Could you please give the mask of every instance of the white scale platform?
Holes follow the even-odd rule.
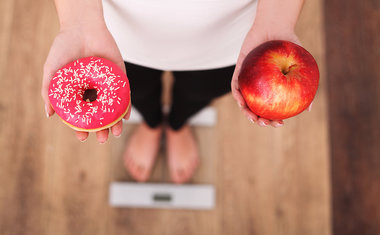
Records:
[[[119,182],[112,182],[109,191],[109,202],[111,206],[116,207],[147,208],[185,209],[198,210],[212,210],[215,206],[215,188],[213,185],[205,184],[189,184],[177,185],[173,184],[145,183]],[[216,122],[216,110],[211,107],[206,107],[189,120],[190,125],[197,126],[214,126]],[[127,123],[139,123],[142,119],[140,114],[133,108],[132,109],[131,115]],[[164,112],[167,112],[167,108],[164,108]]]
[[[211,185],[186,185],[164,184],[131,183],[121,182],[113,182],[110,186],[110,205],[116,207],[130,207],[137,208],[135,207],[148,208],[166,208],[211,210],[215,205],[215,188]]]

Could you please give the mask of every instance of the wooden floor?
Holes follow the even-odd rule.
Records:
[[[331,235],[330,176],[325,61],[325,53],[322,5],[322,0],[307,1],[296,30],[303,44],[316,58],[321,70],[321,83],[312,111],[286,121],[286,125],[281,129],[263,128],[253,125],[240,113],[236,104],[229,94],[214,103],[218,111],[218,123],[214,128],[194,128],[201,149],[202,165],[193,180],[194,183],[213,183],[217,190],[217,202],[215,210],[206,211],[135,209],[115,209],[108,205],[108,185],[113,180],[130,180],[121,163],[121,156],[125,142],[135,126],[127,125],[121,139],[112,138],[104,145],[97,144],[93,135],[83,144],[74,139],[74,133],[56,118],[46,119],[40,94],[40,86],[43,64],[53,39],[58,30],[57,17],[51,0],[0,0],[0,194],[0,235],[28,234],[65,235],[126,234],[133,235],[156,234],[211,235],[231,234],[250,235],[306,234]],[[156,182],[168,181],[163,150],[152,178]]]
[[[325,0],[326,44],[328,70],[329,104],[331,147],[332,182],[333,226],[334,234],[354,235],[359,234],[371,235],[380,234],[380,103],[380,72],[379,68],[380,54],[380,1],[365,1],[347,0],[343,5],[340,0]]]

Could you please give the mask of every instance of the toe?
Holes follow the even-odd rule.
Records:
[[[132,174],[134,169],[134,165],[132,160],[129,158],[128,157],[126,164],[126,165],[128,172],[130,172]]]
[[[142,165],[137,165],[135,168],[135,179],[139,182],[145,182],[148,178],[148,173],[147,175],[148,171],[147,168]]]
[[[184,177],[184,182],[185,182],[191,179],[193,176],[197,168],[199,162],[199,158],[196,156],[194,156],[188,164],[188,168],[187,166],[183,179]]]
[[[191,165],[188,169],[186,173],[185,178],[186,178],[185,181],[189,181],[194,175],[195,172],[197,168],[195,162],[193,162],[195,163]]]
[[[135,159],[130,158],[128,161],[128,170],[130,174],[130,175],[133,179],[137,179],[136,178],[138,174],[138,166],[134,160]]]
[[[172,179],[174,183],[179,184],[183,183],[185,179],[186,175],[185,171],[183,170],[185,169],[179,168],[175,170],[173,176],[172,174]]]
[[[138,181],[139,177],[138,176],[138,168],[136,164],[134,164],[136,163],[132,161],[128,164],[130,164],[129,172],[131,177],[137,181]]]
[[[124,166],[129,170],[131,167],[131,158],[127,150],[124,154],[123,158]]]
[[[127,164],[131,166],[129,167],[132,167],[133,161],[131,157],[128,157],[126,160]]]

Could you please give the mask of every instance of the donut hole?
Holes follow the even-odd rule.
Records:
[[[85,89],[83,96],[83,100],[87,102],[92,102],[96,100],[97,98],[97,90],[95,89],[87,89],[86,91]]]

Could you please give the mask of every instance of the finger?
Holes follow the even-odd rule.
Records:
[[[97,132],[96,133],[96,137],[98,142],[102,144],[106,142],[108,138],[109,130],[108,128]]]
[[[256,115],[251,111],[247,108],[243,108],[241,109],[245,116],[253,123],[257,122],[258,118],[258,116]]]
[[[128,120],[129,120],[131,113],[131,105],[132,107],[131,103],[129,109],[127,113],[123,118],[123,119]]]
[[[270,123],[270,121],[266,119],[260,117],[259,119],[258,117],[257,123],[259,126],[264,127],[268,126]]]
[[[88,132],[76,131],[76,137],[79,141],[83,142],[87,140],[89,134]]]
[[[239,107],[242,108],[246,107],[246,103],[241,93],[239,86],[238,81],[237,79],[233,79],[231,82],[231,90],[233,98],[235,99]]]
[[[275,120],[271,122],[270,121],[270,125],[276,128],[279,127],[283,126],[284,124],[283,120]]]
[[[125,64],[123,60],[122,60],[118,62],[117,65],[118,67],[122,69],[122,70],[126,75],[126,69]]]
[[[235,66],[235,68],[231,82],[231,91],[234,98],[237,102],[240,107],[245,107],[246,105],[246,103],[241,93],[238,81],[238,79],[243,61],[246,56],[246,54],[241,51],[239,57]]]
[[[114,50],[109,51],[108,55],[104,55],[104,53],[102,56],[107,59],[113,62],[126,74],[126,69],[124,61],[122,58],[122,56],[118,48],[116,47],[112,49]]]
[[[122,133],[122,131],[123,123],[121,119],[120,121],[115,124],[115,125],[111,127],[111,131],[114,136],[116,137],[120,137]]]
[[[241,94],[239,87],[238,82],[237,80],[232,80],[231,85],[231,89],[233,97],[237,102],[240,107],[245,107],[246,105],[246,103],[242,95]]]
[[[295,35],[293,36],[295,36],[291,41],[296,44],[300,46],[302,46],[301,42],[297,36]]]
[[[313,103],[312,101],[311,103],[307,109],[308,112],[311,112],[312,107]]]

